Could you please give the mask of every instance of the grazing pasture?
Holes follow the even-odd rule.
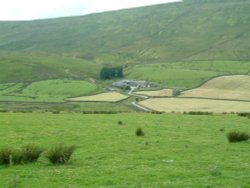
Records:
[[[148,64],[144,65],[139,65],[135,66],[131,69],[130,69],[125,72],[127,77],[130,79],[145,80],[154,82],[159,83],[169,88],[173,87],[190,88],[194,87],[204,82],[210,78],[215,76],[219,74],[218,73],[213,71],[193,70],[183,69],[182,68],[178,69],[173,69],[163,65],[163,64]]]
[[[186,98],[152,98],[139,102],[140,106],[141,105],[156,111],[165,112],[177,112],[179,113],[195,111],[207,112],[220,113],[229,113],[234,112],[232,113],[241,112],[250,112],[250,102],[235,101],[221,100],[202,99]]]
[[[69,98],[66,100],[71,101],[76,101],[81,102],[79,101],[92,102],[117,102],[128,98],[129,97],[125,95],[118,92],[108,92],[106,93],[102,93],[90,96],[77,97],[73,98]]]
[[[215,116],[169,115],[160,115],[136,113],[104,115],[84,115],[80,113],[53,114],[49,113],[0,113],[0,125],[1,129],[0,136],[0,148],[7,147],[18,148],[31,143],[41,147],[47,150],[58,144],[75,145],[76,149],[67,165],[54,165],[49,163],[43,153],[36,163],[10,166],[0,166],[0,187],[18,187],[23,188],[30,187],[43,188],[72,187],[76,188],[87,187],[144,187],[148,188],[157,187],[171,187],[175,188],[184,187],[249,187],[250,183],[249,165],[250,165],[249,141],[235,144],[229,143],[227,139],[227,133],[233,130],[250,132],[249,119],[232,115]],[[143,130],[144,136],[138,137],[135,133],[139,127]]]
[[[211,80],[210,80],[200,87],[195,89],[189,90],[186,91],[181,94],[182,97],[191,97],[208,98],[223,99],[242,100],[246,100],[250,101],[250,76],[246,75],[235,75],[233,76],[224,76],[215,78]]]
[[[46,102],[63,102],[65,98],[69,97],[89,94],[97,90],[97,86],[94,84],[86,81],[76,80],[59,79],[55,80],[50,80],[28,83],[22,83],[4,84],[0,84],[0,88],[4,88],[0,92],[0,101],[23,101]]]

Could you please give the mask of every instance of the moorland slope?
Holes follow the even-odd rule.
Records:
[[[250,60],[250,45],[248,41],[250,40],[250,0],[222,0],[218,1],[210,0],[184,0],[186,1],[175,3],[158,5],[140,8],[74,17],[29,21],[24,21],[0,22],[0,82],[19,81],[30,81],[57,78],[67,78],[82,79],[90,77],[96,79],[98,78],[98,72],[103,64],[128,64],[163,63],[183,61],[211,60],[212,61],[223,60],[246,61]]]

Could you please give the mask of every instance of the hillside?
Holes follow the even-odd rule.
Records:
[[[208,60],[215,61],[219,60],[250,61],[250,45],[248,41],[250,40],[250,16],[249,12],[250,6],[250,0],[223,0],[219,1],[211,0],[185,0],[184,2],[165,4],[126,10],[95,14],[84,16],[53,19],[32,21],[4,22],[0,22],[0,59],[1,73],[0,82],[41,80],[49,78],[75,78],[79,79],[90,78],[98,79],[98,72],[103,64],[127,64],[132,66],[135,64],[176,62],[180,61],[185,62],[201,60]]]

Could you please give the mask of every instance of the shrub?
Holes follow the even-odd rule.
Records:
[[[144,136],[145,135],[143,129],[141,128],[137,128],[136,132],[136,136]]]
[[[47,152],[45,156],[52,164],[66,164],[69,160],[71,156],[75,150],[76,149],[75,146],[68,146],[61,144],[52,148],[48,151]]]
[[[5,148],[0,150],[0,165],[7,165],[20,164],[22,160],[22,155],[20,151],[18,150],[14,150],[9,148]]]
[[[29,163],[36,162],[40,156],[41,154],[44,150],[41,148],[37,146],[30,144],[31,145],[27,145],[22,148],[22,161],[25,163]]]
[[[244,132],[232,131],[233,132],[229,132],[227,135],[228,141],[231,142],[237,142],[246,141],[250,138],[249,134]]]
[[[118,122],[118,125],[122,125],[123,123],[120,119]]]

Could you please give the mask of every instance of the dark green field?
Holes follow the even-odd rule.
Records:
[[[171,115],[152,115],[139,113],[127,114],[104,115],[62,114],[38,113],[0,113],[0,124],[1,128],[0,137],[0,147],[11,147],[18,148],[24,145],[31,143],[48,148],[59,143],[72,144],[78,146],[69,164],[60,166],[52,165],[42,156],[37,163],[17,165],[10,167],[0,166],[0,187],[18,187],[22,188],[33,187],[42,188],[65,187],[145,187],[150,188],[155,187],[222,187],[233,188],[238,187],[245,188],[250,186],[249,162],[250,164],[249,142],[236,143],[232,144],[227,141],[226,135],[229,131],[236,130],[249,132],[249,118],[239,117],[235,115],[211,116]],[[135,137],[135,131],[139,126],[146,132],[144,137]],[[122,122],[121,126],[118,121]]]

